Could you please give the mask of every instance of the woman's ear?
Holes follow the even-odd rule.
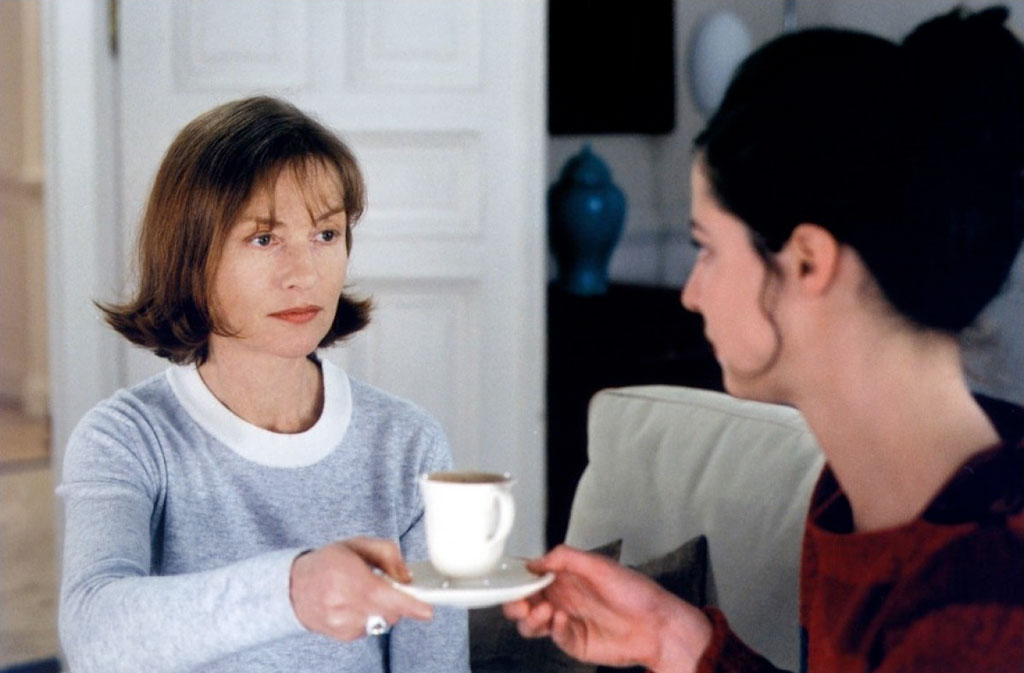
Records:
[[[791,268],[792,276],[802,289],[811,294],[821,294],[831,286],[837,274],[839,262],[840,245],[836,238],[826,229],[816,224],[803,223],[795,227],[784,249]]]

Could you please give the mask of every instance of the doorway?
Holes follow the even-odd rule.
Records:
[[[44,194],[40,8],[38,0],[0,3],[0,464],[0,667],[52,658],[59,652],[56,625],[57,583],[54,542],[54,501],[52,483],[48,383],[48,354]]]

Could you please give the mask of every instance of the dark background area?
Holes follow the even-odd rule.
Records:
[[[550,0],[548,8],[548,128],[551,135],[624,133],[663,134],[671,132],[675,125],[676,96],[673,0],[642,0],[636,3],[617,0]]]
[[[717,390],[722,390],[721,370],[704,335],[701,317],[682,308],[678,289],[613,283],[606,294],[597,296],[572,296],[552,284],[548,290],[547,465],[548,515],[546,525],[546,543],[549,548],[563,541],[578,480],[587,464],[587,412],[591,397],[602,388],[644,384],[673,384]]]

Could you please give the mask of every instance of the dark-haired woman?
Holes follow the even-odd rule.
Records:
[[[417,474],[451,466],[450,448],[438,424],[418,408],[352,378],[315,352],[361,329],[368,321],[369,303],[351,298],[344,290],[352,228],[365,207],[362,177],[351,152],[332,132],[290,105],[272,98],[253,98],[222,105],[187,124],[168,150],[156,178],[142,226],[139,245],[140,284],[132,300],[103,308],[109,323],[122,335],[174,363],[166,372],[118,393],[88,412],[70,437],[59,493],[65,502],[66,532],[59,622],[64,653],[75,673],[182,671],[469,671],[465,612],[427,606],[394,589],[382,574],[409,581],[405,559],[426,557],[421,502],[414,483]]]
[[[1024,455],[1021,409],[972,394],[964,381],[956,336],[1000,289],[1024,237],[1024,49],[1003,26],[1006,11],[995,9],[971,15],[955,12],[922,25],[899,46],[867,35],[822,29],[787,35],[756,51],[740,68],[716,114],[698,139],[693,171],[692,233],[700,253],[681,297],[685,307],[701,313],[731,394],[800,408],[828,459],[812,498],[801,559],[801,621],[805,670],[821,672],[1021,671],[1024,667]],[[544,593],[504,608],[526,636],[548,636],[577,658],[614,665],[640,664],[653,671],[753,671],[773,668],[731,633],[725,616],[713,609],[699,610],[613,562],[562,546],[534,563],[534,569],[558,573]]]

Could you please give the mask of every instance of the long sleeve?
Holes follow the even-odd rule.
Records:
[[[715,608],[705,608],[704,611],[711,621],[713,630],[711,642],[698,663],[697,673],[775,673],[783,670],[777,668],[768,660],[752,650],[732,632],[723,614]]]
[[[389,636],[343,642],[304,629],[290,604],[289,580],[292,562],[300,552],[358,536],[397,540],[409,561],[427,558],[417,475],[451,466],[451,452],[440,425],[417,407],[360,383],[350,383],[342,370],[323,362],[325,403],[320,419],[306,432],[281,436],[238,419],[212,397],[193,368],[176,368],[104,401],[82,419],[69,440],[59,494],[65,503],[66,531],[60,610],[60,638],[75,673],[163,672],[270,673],[286,670],[380,673],[395,671],[468,671],[466,611],[438,609],[432,623],[400,622]]]
[[[160,525],[158,488],[159,464],[150,456],[128,449],[127,443],[143,441],[141,436],[119,439],[85,423],[74,434],[68,446],[63,484],[58,490],[65,503],[66,530],[59,624],[61,638],[71,669],[77,673],[166,672],[190,670],[231,653],[304,632],[290,605],[288,585],[292,560],[302,549],[286,549],[270,552],[215,569],[170,576],[153,576],[152,540]]]

